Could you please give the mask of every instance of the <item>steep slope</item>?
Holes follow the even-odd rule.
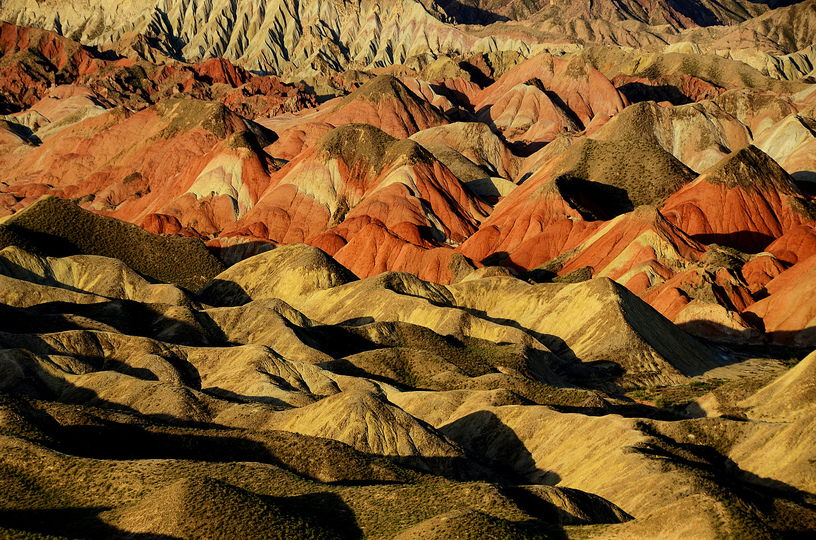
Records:
[[[61,0],[50,0],[35,7],[16,1],[3,5],[2,19],[55,30],[91,45],[102,46],[134,34],[144,34],[163,54],[188,61],[197,61],[219,56],[241,63],[248,69],[289,75],[296,71],[308,75],[324,71],[339,71],[351,66],[372,67],[404,62],[408,57],[421,55],[428,49],[443,53],[469,48],[476,40],[440,22],[444,15],[433,3],[426,7],[417,2],[392,2],[382,11],[375,3],[359,2],[342,9],[329,2],[316,1],[294,6],[275,4],[257,10],[251,2],[232,3],[219,1],[202,10],[194,10],[182,2],[161,3],[151,0],[124,6],[74,6]],[[399,37],[412,29],[418,29],[416,46],[407,47]]]
[[[495,252],[499,263],[509,255],[514,266],[529,269],[572,249],[598,225],[583,222],[609,219],[632,210],[637,206],[658,204],[693,178],[693,172],[656,144],[637,141],[597,141],[585,138],[577,141],[561,153],[548,160],[500,202],[478,231],[457,249],[475,261],[483,261]]]
[[[632,212],[601,224],[577,246],[561,254],[547,266],[554,272],[562,276],[585,269],[594,277],[608,277],[624,285],[631,291],[638,294],[703,258],[704,247],[675,227],[654,207],[643,206]],[[533,250],[539,239],[535,237],[523,245],[510,257],[512,261]],[[534,260],[527,263],[531,268],[548,261]]]
[[[122,48],[133,57],[127,58],[112,51],[85,46],[59,35],[59,27],[52,32],[4,23],[0,27],[2,54],[0,58],[0,85],[6,93],[12,113],[27,108],[50,93],[54,86],[72,83],[87,87],[104,100],[138,110],[182,91],[193,97],[221,102],[236,112],[253,117],[270,115],[285,111],[290,112],[315,104],[315,97],[302,85],[285,84],[275,77],[253,75],[222,58],[212,58],[197,64],[179,64],[161,54],[144,54],[146,48],[152,48],[144,37],[136,38],[137,43]],[[13,16],[4,20],[17,20]]]
[[[597,368],[610,370],[607,376],[627,384],[673,384],[684,380],[686,376],[699,374],[717,365],[707,348],[682,332],[623,287],[605,277],[573,285],[553,284],[532,285],[509,278],[490,278],[483,280],[463,283],[449,288],[457,305],[477,313],[483,313],[488,320],[508,321],[510,325],[525,329],[560,356],[577,359],[585,363],[597,362]]]
[[[365,124],[349,124],[333,130],[279,171],[254,208],[239,220],[224,236],[242,236],[271,240],[278,243],[307,242],[343,259],[360,277],[382,272],[381,264],[372,261],[393,256],[399,258],[395,251],[404,248],[410,250],[398,260],[392,259],[384,268],[420,272],[423,268],[419,260],[427,250],[461,242],[473,233],[489,208],[480,201],[443,165],[419,145],[409,140],[398,140],[372,126]],[[353,241],[376,249],[365,250],[371,259],[361,258],[356,250],[343,250]],[[443,266],[451,266],[454,256],[452,250],[449,254],[428,255],[438,259]],[[444,272],[429,278],[449,281],[458,272],[452,267],[453,274]],[[385,243],[370,243],[375,238]]]
[[[813,412],[814,400],[812,382],[815,356],[812,352],[789,371],[738,404],[758,426],[748,435],[735,444],[729,455],[740,467],[772,482],[783,482],[806,492],[812,492],[814,488],[814,479],[811,473],[813,454]],[[774,467],[769,466],[768,460],[758,459],[757,452],[761,448],[767,449],[765,454],[773,459]]]
[[[619,141],[642,140],[658,145],[692,170],[701,171],[712,167],[733,150],[742,148],[751,142],[751,132],[738,120],[718,107],[715,103],[707,102],[671,107],[663,107],[653,102],[644,102],[628,107],[593,135],[593,139],[604,141]]]
[[[557,133],[598,127],[626,106],[625,101],[608,79],[580,58],[567,60],[544,54],[526,60],[503,75],[494,83],[473,98],[474,109],[478,117],[509,139],[529,142],[549,142]]]
[[[492,176],[497,176],[508,179],[514,179],[520,162],[491,130],[483,124],[475,122],[458,122],[453,124],[425,129],[409,137],[424,146],[430,144],[438,144],[445,145],[458,152],[475,164],[488,170]]]
[[[745,317],[759,325],[775,342],[793,344],[805,347],[812,347],[816,342],[816,328],[814,324],[816,317],[816,303],[813,299],[814,277],[816,277],[816,255],[800,261],[791,268],[779,274],[765,285],[764,292],[769,295],[749,307],[746,311]]]
[[[796,180],[811,181],[816,177],[816,162],[813,157],[816,146],[816,111],[811,107],[796,114],[792,114],[760,133],[754,141],[754,145],[765,152],[782,166]]]
[[[219,103],[179,98],[162,101],[157,105],[134,114],[125,109],[117,108],[77,123],[23,154],[6,155],[0,160],[10,173],[2,191],[13,195],[11,210],[16,210],[32,202],[30,198],[45,194],[80,199],[85,207],[142,225],[151,225],[156,232],[176,232],[185,227],[194,234],[212,234],[244,213],[254,204],[268,181],[268,173],[277,167],[261,149],[266,143],[264,130],[257,125],[238,116]]]
[[[792,182],[790,176],[766,154],[751,145],[730,154],[727,158],[705,172],[697,179],[670,197],[661,208],[661,212],[671,221],[701,243],[716,243],[733,247],[745,252],[754,253],[764,250],[771,242],[795,226],[813,219],[814,211],[811,202],[804,198]]]
[[[390,75],[382,75],[367,82],[346,97],[338,105],[317,116],[320,120],[336,126],[351,123],[364,123],[372,125],[397,138],[405,138],[424,129],[448,123],[444,116],[434,107],[411,91],[398,79]]]

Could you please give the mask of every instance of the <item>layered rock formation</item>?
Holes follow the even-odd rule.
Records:
[[[785,7],[772,4],[583,3],[326,3],[145,1],[99,6],[44,0],[35,5],[12,0],[0,6],[0,16],[57,30],[0,24],[0,324],[0,537],[64,538],[482,538],[803,538],[814,529],[812,350],[816,343],[816,174],[812,23],[813,0]]]

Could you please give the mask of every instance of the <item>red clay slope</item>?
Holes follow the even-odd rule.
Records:
[[[705,244],[715,243],[732,247],[745,252],[754,253],[762,251],[775,240],[794,227],[815,218],[813,203],[801,195],[788,174],[763,152],[751,145],[731,154],[725,159],[702,174],[699,178],[670,197],[660,209],[667,218],[695,239]]]

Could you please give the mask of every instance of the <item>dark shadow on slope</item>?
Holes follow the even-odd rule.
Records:
[[[697,1],[688,2],[681,0],[669,0],[669,6],[682,15],[690,19],[698,25],[703,27],[716,26],[722,24],[715,13],[701,2]]]
[[[112,526],[101,519],[99,514],[109,511],[111,507],[70,507],[63,508],[21,509],[0,511],[0,526],[21,532],[21,538],[27,538],[29,534],[37,534],[52,535],[73,540],[104,540],[111,539],[144,540],[179,540],[178,537],[151,533],[130,533]]]
[[[570,498],[572,504],[565,504],[562,508],[540,496],[529,486],[505,486],[501,491],[528,514],[547,523],[556,523],[562,526],[573,525],[614,524],[630,521],[632,517],[602,497],[575,489],[559,487],[559,491]]]
[[[493,412],[482,410],[463,417],[442,427],[439,431],[474,455],[478,456],[491,469],[521,484],[557,485],[561,479],[555,472],[539,469],[530,452],[512,429],[506,426]]]
[[[235,307],[247,304],[253,300],[242,286],[234,282],[218,279],[212,279],[199,293],[198,298],[207,304],[218,307]]]
[[[411,483],[421,481],[423,476],[409,467],[403,467],[388,457],[363,453],[340,441],[275,430],[254,431],[195,422],[163,422],[152,416],[141,415],[136,411],[97,400],[92,406],[64,406],[57,403],[35,402],[11,394],[0,394],[0,410],[12,412],[17,421],[3,427],[3,434],[22,438],[65,454],[88,458],[110,460],[178,459],[207,463],[232,463],[249,462],[273,465],[302,477],[325,483],[341,485],[365,485]]]
[[[581,360],[565,341],[557,336],[534,331],[522,325],[515,320],[491,317],[484,311],[459,306],[459,308],[475,317],[498,324],[519,329],[537,340],[544,345],[560,359],[562,363],[553,365],[553,370],[567,381],[578,385],[583,388],[599,389],[609,391],[615,391],[619,389],[615,383],[623,373],[620,366],[612,362],[585,362]]]
[[[568,174],[557,177],[554,181],[562,196],[588,221],[600,220],[605,221],[634,210],[635,206],[630,195],[625,189],[611,185],[593,181]]]
[[[276,498],[276,503],[282,508],[305,520],[318,516],[322,524],[333,532],[340,534],[344,538],[354,539],[363,537],[363,533],[360,529],[353,511],[337,493],[317,492],[296,496]]]
[[[97,356],[70,349],[70,347],[57,348],[38,335],[21,333],[16,335],[10,332],[7,336],[0,335],[0,345],[6,348],[21,348],[42,355],[70,356],[80,362],[83,370],[98,371],[113,371],[145,381],[159,381],[158,376],[147,368],[137,368],[112,356],[104,354]],[[153,352],[173,368],[184,385],[194,390],[201,390],[201,378],[196,368],[169,349],[165,349]],[[60,388],[68,383],[39,368],[31,372],[24,381],[33,383],[40,377],[48,388]],[[99,340],[99,335],[84,328],[79,329],[87,332],[86,337],[89,341],[89,345],[103,350],[104,346]],[[22,394],[45,399],[54,399],[56,395],[49,391],[41,395],[23,391]],[[84,395],[80,393],[76,398],[81,399]],[[74,340],[80,336],[73,335]],[[22,322],[27,322],[24,316]],[[28,331],[35,331],[33,327]],[[65,343],[71,343],[70,339]]]
[[[208,246],[208,249],[226,265],[231,266],[249,257],[263,253],[274,249],[275,245],[270,241],[250,241],[234,245],[229,245],[221,247],[216,247]]]
[[[685,0],[669,0],[668,4],[674,10],[695,22],[697,25],[705,27],[732,24],[734,23],[726,18],[722,21],[714,11],[698,0],[689,2]],[[740,21],[751,19],[751,15],[741,9],[739,5],[724,3],[722,4],[717,2],[716,5],[734,17],[733,21]],[[803,0],[749,0],[750,3],[765,5],[772,9],[789,6],[800,2]]]
[[[814,195],[814,191],[816,191],[816,172],[804,170],[792,173],[791,176],[796,182],[798,187],[810,195]]]
[[[548,90],[543,87],[543,83],[540,83],[542,90],[554,105],[555,105],[574,123],[577,128],[577,131],[581,131],[585,129],[584,124],[572,108],[555,92]]]
[[[651,85],[639,82],[631,82],[622,85],[617,88],[628,100],[631,104],[647,101],[664,102],[668,102],[676,106],[692,103],[694,102],[677,87],[672,85]]]
[[[461,69],[469,74],[472,82],[484,89],[495,82],[495,79],[490,77],[470,63],[465,61],[457,63]]]
[[[693,239],[705,245],[716,244],[734,248],[746,253],[758,253],[763,251],[769,245],[777,239],[772,236],[752,231],[739,231],[737,232],[722,234],[702,234],[690,235]]]
[[[97,329],[89,321],[99,322],[104,330],[111,329],[126,336],[138,336],[179,345],[217,347],[229,345],[221,332],[212,332],[207,315],[192,308],[188,311],[193,319],[188,321],[172,317],[172,305],[149,304],[127,300],[110,300],[112,301],[87,304],[77,304],[66,302],[49,302],[25,308],[6,308],[15,312],[33,326],[24,325],[20,322],[8,323],[8,331],[18,333],[45,333],[80,328],[91,330]],[[168,308],[168,313],[163,312],[162,307]]]
[[[721,349],[719,360],[721,365],[726,366],[754,357],[784,360],[811,352],[816,344],[816,326],[806,326],[800,330],[784,331],[766,331],[762,319],[749,312],[742,312],[743,319],[755,329],[738,331],[717,323],[704,320],[691,320],[677,326],[696,338],[712,347]],[[705,336],[699,331],[705,329]],[[694,325],[698,325],[695,330]]]
[[[661,463],[670,463],[674,466],[691,472],[696,478],[697,487],[719,501],[732,521],[742,527],[759,530],[771,528],[769,538],[774,533],[781,534],[783,538],[809,538],[816,526],[816,497],[783,482],[761,477],[741,469],[730,459],[712,446],[679,442],[673,438],[660,432],[658,427],[646,422],[640,422],[637,428],[651,439],[630,450],[652,458]],[[744,531],[731,531],[738,536]]]
[[[497,22],[506,22],[511,20],[510,18],[479,7],[478,1],[464,2],[457,0],[441,0],[438,4],[442,7],[449,16],[458,24],[464,24],[487,25]]]

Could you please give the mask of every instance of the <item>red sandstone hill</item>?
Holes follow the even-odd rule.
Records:
[[[578,223],[582,220],[594,222],[610,219],[643,204],[656,205],[693,178],[694,173],[657,145],[638,141],[611,142],[582,139],[548,161],[498,204],[490,217],[458,250],[475,261],[481,261],[494,254],[497,261],[509,255],[511,264],[518,268],[530,269],[575,246],[575,240],[566,240],[585,228],[597,226]],[[549,227],[564,218],[571,220],[550,229]],[[525,243],[524,250],[514,254]],[[540,248],[534,247],[538,241],[542,243]]]
[[[776,239],[799,224],[812,220],[816,215],[813,204],[796,188],[788,174],[765,153],[752,146],[748,146],[731,154],[725,159],[702,174],[699,178],[670,197],[661,208],[662,213],[676,225],[703,244],[717,243],[751,253],[762,251]]]
[[[364,123],[372,125],[394,137],[405,138],[424,129],[449,123],[447,119],[432,105],[407,88],[400,80],[390,75],[382,75],[367,82],[343,99],[335,106],[318,115],[318,120],[337,126],[352,123]]]
[[[488,210],[449,170],[414,141],[396,139],[368,124],[348,124],[332,131],[272,176],[269,186],[253,209],[222,234],[267,240],[277,243],[309,242],[334,256],[359,276],[373,275],[388,269],[410,270],[420,273],[429,267],[424,263],[422,251],[461,242],[474,233]],[[444,259],[443,266],[447,267],[455,254],[448,248],[449,254],[433,255]],[[428,274],[448,281],[451,275]]]
[[[20,27],[0,21],[0,90],[10,100],[7,106],[15,111],[29,107],[45,96],[54,85],[73,83],[89,87],[98,95],[115,103],[138,109],[180,93],[192,97],[222,102],[236,112],[252,117],[267,116],[315,105],[314,95],[306,92],[304,85],[284,84],[276,77],[254,75],[222,58],[213,58],[197,64],[184,64],[175,62],[159,65],[143,60],[119,57],[110,52],[102,53],[54,33],[36,28]]]
[[[89,49],[74,41],[41,29],[21,27],[0,21],[0,50],[2,54],[0,61],[0,89],[11,107],[18,110],[30,107],[46,94],[50,86],[67,82],[79,77],[96,73],[101,69],[112,65],[123,67],[131,65],[133,61],[125,59],[115,62],[106,61]]]
[[[116,108],[78,122],[47,139],[40,145],[0,157],[0,162],[7,172],[6,181],[0,188],[6,195],[6,210],[18,210],[40,195],[51,194],[65,198],[82,199],[84,207],[139,224],[147,224],[158,232],[177,232],[179,227],[192,229],[201,234],[215,233],[247,211],[268,181],[268,171],[277,167],[261,149],[265,135],[260,127],[238,116],[221,104],[188,99],[172,99],[136,113]],[[170,215],[168,229],[158,223],[150,214]]]
[[[472,100],[478,118],[503,134],[507,139],[529,142],[549,142],[559,133],[597,128],[626,106],[626,100],[605,76],[578,57],[567,60],[543,54],[526,60],[503,75],[494,83],[474,96]]]

